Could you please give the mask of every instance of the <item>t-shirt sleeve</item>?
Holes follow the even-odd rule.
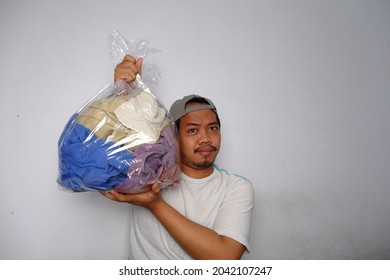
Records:
[[[245,246],[248,251],[250,251],[250,246],[249,241],[251,226],[252,215],[254,203],[254,191],[251,182],[242,178],[237,178],[229,183],[226,190],[226,195],[217,214],[216,219],[214,223],[213,228],[218,234],[226,236],[239,242]]]

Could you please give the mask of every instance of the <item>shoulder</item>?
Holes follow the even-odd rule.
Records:
[[[216,165],[214,165],[214,169],[217,174],[224,180],[231,184],[241,184],[253,186],[250,180],[245,177],[242,176],[235,173],[233,173]]]
[[[254,196],[254,194],[252,182],[248,179],[244,177],[237,174],[233,173],[230,172],[225,169],[220,168],[219,166],[215,165],[214,168],[217,175],[220,179],[222,184],[225,186],[227,193],[237,193],[237,192],[248,195],[249,196]]]

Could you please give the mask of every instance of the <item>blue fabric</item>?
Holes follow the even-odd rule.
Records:
[[[130,163],[133,158],[133,154],[126,150],[109,155],[111,146],[115,144],[114,142],[107,142],[99,138],[88,129],[74,121],[78,115],[76,113],[69,121],[59,139],[59,170],[58,183],[67,189],[78,192],[92,190],[106,191],[112,189],[126,179],[128,170]]]

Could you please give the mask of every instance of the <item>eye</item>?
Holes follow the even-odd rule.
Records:
[[[197,129],[195,128],[192,128],[188,129],[188,132],[192,134],[196,133],[197,131]]]
[[[215,131],[219,130],[219,126],[217,125],[212,125],[214,126],[210,126],[209,129],[209,130],[214,131]]]

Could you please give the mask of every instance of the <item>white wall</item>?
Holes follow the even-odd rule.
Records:
[[[70,194],[57,190],[57,140],[68,118],[88,99],[113,78],[113,66],[108,57],[107,39],[110,28],[117,28],[127,39],[150,35],[152,45],[163,51],[147,58],[148,63],[159,64],[163,80],[153,91],[166,106],[185,94],[196,93],[208,96],[217,104],[222,120],[223,146],[217,163],[224,168],[247,177],[253,182],[256,194],[252,239],[253,253],[245,258],[258,259],[390,259],[390,122],[390,2],[385,0],[357,1],[314,1],[310,0],[288,1],[222,1],[146,1],[2,1],[0,5],[0,118],[2,126],[0,152],[0,259],[127,259],[129,205],[113,203],[96,193]]]

